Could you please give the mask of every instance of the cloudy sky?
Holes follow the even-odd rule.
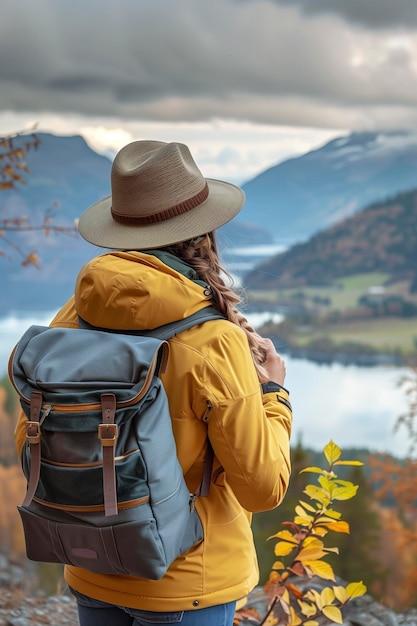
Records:
[[[117,0],[2,0],[0,11],[0,135],[37,124],[39,130],[65,134],[81,133],[96,150],[111,154],[130,140],[144,138],[189,143],[205,175],[224,177],[237,182],[247,180],[270,165],[323,144],[328,139],[354,130],[388,128],[415,128],[417,120],[417,0]]]

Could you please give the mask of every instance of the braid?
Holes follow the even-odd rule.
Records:
[[[248,322],[246,318],[239,312],[237,306],[241,301],[240,296],[228,286],[222,276],[226,277],[233,286],[233,278],[221,267],[214,233],[212,232],[204,236],[170,246],[166,249],[186,262],[196,271],[200,278],[208,284],[212,291],[215,305],[228,320],[241,327],[247,338],[256,370],[260,378],[265,378],[265,371],[262,365],[265,360],[265,341]]]

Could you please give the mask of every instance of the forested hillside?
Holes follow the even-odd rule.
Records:
[[[391,282],[403,280],[409,281],[409,291],[417,291],[417,190],[397,195],[397,196],[384,202],[375,203],[349,218],[328,229],[321,232],[305,243],[297,245],[285,252],[275,256],[248,273],[244,280],[245,284],[252,289],[271,289],[283,287],[330,285],[337,278],[354,275],[376,272],[389,274]]]

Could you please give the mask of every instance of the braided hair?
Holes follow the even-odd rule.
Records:
[[[214,232],[210,232],[203,236],[169,246],[165,249],[183,260],[195,270],[200,278],[207,283],[213,294],[213,304],[231,322],[241,327],[247,338],[254,364],[260,379],[265,379],[265,371],[262,365],[265,361],[266,353],[265,341],[256,331],[239,311],[238,306],[242,299],[233,289],[226,284],[223,275],[233,287],[233,280],[229,273],[221,267]]]

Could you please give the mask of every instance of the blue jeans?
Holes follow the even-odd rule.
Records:
[[[77,599],[78,613],[80,626],[166,626],[170,624],[179,624],[183,626],[233,626],[233,621],[236,603],[232,602],[216,606],[188,611],[164,612],[156,612],[117,606],[100,601],[71,590]]]

